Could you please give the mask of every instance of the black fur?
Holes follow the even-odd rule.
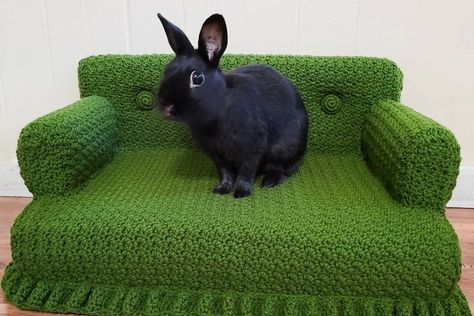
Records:
[[[269,188],[279,184],[294,173],[301,163],[306,150],[308,121],[306,110],[298,91],[288,79],[270,67],[262,65],[249,65],[225,74],[218,68],[218,64],[227,44],[227,33],[223,16],[215,14],[206,20],[200,33],[198,49],[190,53],[189,41],[184,33],[178,28],[159,15],[170,43],[177,56],[166,68],[158,93],[159,107],[168,118],[176,119],[187,123],[194,137],[200,146],[215,162],[220,178],[220,183],[212,192],[220,194],[230,193],[233,189],[235,198],[251,195],[255,175],[263,174],[262,187]],[[190,87],[190,77],[193,70],[203,74],[205,79],[201,86]]]

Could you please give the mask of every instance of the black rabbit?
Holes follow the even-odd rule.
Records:
[[[213,193],[224,194],[234,190],[234,198],[244,197],[251,194],[255,175],[263,174],[261,186],[268,189],[279,184],[294,173],[302,162],[306,150],[308,121],[306,110],[298,91],[288,79],[270,67],[262,65],[249,65],[225,74],[218,68],[220,59],[227,45],[227,31],[224,18],[218,14],[211,15],[204,23],[199,34],[198,49],[195,50],[187,37],[179,28],[158,14],[176,58],[167,65],[160,85],[157,99],[160,109],[165,117],[182,121],[188,124],[192,134],[200,146],[215,162],[220,178],[220,184],[213,189]]]

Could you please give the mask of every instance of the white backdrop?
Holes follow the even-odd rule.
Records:
[[[474,18],[474,0],[445,1],[387,0],[310,0],[258,1],[246,0],[232,1],[154,0],[0,0],[0,170],[8,170],[12,176],[18,173],[15,164],[16,141],[21,128],[33,119],[78,100],[77,75],[77,64],[80,59],[93,54],[116,53],[141,54],[171,52],[156,14],[160,12],[183,29],[195,45],[200,27],[205,18],[216,11],[226,17],[229,35],[227,52],[238,53],[304,54],[317,55],[361,55],[386,57],[395,61],[404,73],[403,102],[438,121],[452,130],[462,146],[463,172],[474,174]],[[14,181],[5,175],[3,182]]]

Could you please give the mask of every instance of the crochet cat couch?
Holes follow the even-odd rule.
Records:
[[[460,162],[459,147],[451,132],[435,122],[399,103],[403,75],[394,63],[386,59],[355,57],[226,56],[220,64],[227,70],[249,63],[267,63],[288,76],[300,90],[310,117],[309,148],[300,171],[281,186],[266,190],[256,187],[252,196],[242,199],[211,194],[211,190],[219,180],[210,159],[198,150],[184,125],[164,120],[153,108],[153,91],[159,82],[164,66],[172,59],[169,55],[127,56],[108,55],[85,58],[79,64],[80,101],[36,120],[24,128],[20,136],[17,153],[22,175],[34,198],[17,219],[11,231],[12,260],[1,283],[7,300],[23,309],[86,314],[142,315],[471,315],[468,306],[458,286],[460,275],[460,249],[456,234],[444,215],[444,208],[454,187]]]

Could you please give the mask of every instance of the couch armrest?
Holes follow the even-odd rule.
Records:
[[[362,134],[362,151],[369,167],[382,181],[394,199],[405,205],[425,207],[433,207],[442,210],[450,198],[459,172],[460,156],[460,148],[453,134],[447,129],[434,121],[395,101],[381,101],[371,109],[364,124]]]
[[[112,159],[118,148],[118,127],[116,113],[111,104],[105,98],[94,96],[81,99],[73,104],[37,119],[29,124],[21,131],[18,143],[17,154],[21,174],[27,187],[35,197],[48,194],[58,195],[63,194],[79,186],[94,175],[104,164]]]

